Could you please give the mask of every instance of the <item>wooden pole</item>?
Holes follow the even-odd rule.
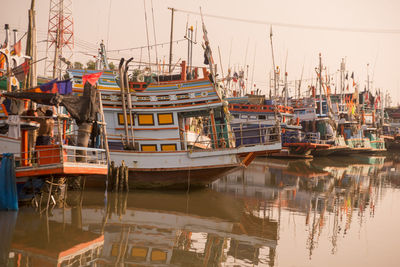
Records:
[[[172,51],[173,31],[174,17],[174,13],[175,9],[173,8],[167,8],[171,10],[171,23],[170,38],[170,42],[169,59],[169,73],[171,73],[172,69]]]
[[[125,93],[124,84],[124,74],[123,67],[124,59],[122,58],[119,65],[120,84],[121,87],[120,90],[122,100],[121,101],[123,111],[124,123],[125,135],[125,139],[127,143],[127,147],[130,147],[130,142],[128,134],[127,114],[126,107]]]

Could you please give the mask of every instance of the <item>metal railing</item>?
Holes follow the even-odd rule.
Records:
[[[215,124],[216,133],[212,131],[211,127],[205,127],[198,135],[195,141],[193,142],[186,140],[186,145],[191,145],[192,149],[197,148],[206,149],[229,148],[246,146],[263,145],[273,144],[281,142],[280,137],[280,127],[274,126],[264,126],[260,124],[256,125],[246,124],[235,124],[231,130],[225,130],[231,128],[224,124]],[[209,137],[207,138],[202,138],[200,137]]]
[[[82,147],[63,145],[47,145],[45,146],[37,146],[31,151],[24,152],[15,154],[17,168],[22,167],[36,167],[52,165],[56,164],[69,163],[82,163],[98,165],[103,165],[107,164],[106,151],[103,149]]]

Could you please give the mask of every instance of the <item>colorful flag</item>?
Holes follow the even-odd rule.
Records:
[[[87,75],[82,76],[82,83],[84,86],[86,82],[88,82],[93,86],[94,86],[102,74],[104,72],[97,72],[99,73],[95,73]]]
[[[58,93],[62,95],[64,95],[72,93],[72,83],[70,79],[62,81],[57,81],[57,79],[55,79],[45,84],[43,84],[40,86],[40,90],[43,92],[48,93]]]
[[[58,92],[57,88],[57,84],[56,83],[57,79],[55,79],[47,83],[40,85],[40,88],[42,92],[50,93],[54,93]]]

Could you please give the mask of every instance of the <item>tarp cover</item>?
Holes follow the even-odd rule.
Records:
[[[99,105],[98,100],[96,96],[96,89],[92,87],[91,83],[86,82],[84,87],[84,91],[82,96],[72,95],[61,95],[57,93],[46,93],[24,92],[19,92],[3,93],[3,96],[8,97],[22,99],[29,99],[40,104],[49,105],[60,105],[65,107],[72,117],[76,120],[77,124],[80,124],[86,122],[93,122],[96,118],[96,114],[99,110]]]
[[[4,153],[1,163],[0,170],[0,210],[18,210],[18,198],[16,186],[15,166],[13,154],[8,153]]]

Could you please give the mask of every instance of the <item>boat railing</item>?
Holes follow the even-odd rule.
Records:
[[[239,124],[232,128],[232,132],[223,131],[219,131],[215,134],[207,131],[202,133],[198,135],[195,141],[190,143],[189,145],[194,148],[211,149],[219,148],[238,147],[246,146],[263,145],[273,144],[281,142],[280,137],[280,127],[276,126],[251,125],[245,124]],[[226,129],[226,124],[216,124],[214,129]],[[202,138],[207,136],[210,138]]]
[[[53,144],[49,145],[36,146],[32,151],[30,151],[19,153],[15,155],[16,159],[16,167],[37,167],[61,164],[66,163],[81,163],[97,165],[106,165],[107,163],[106,151],[104,149],[92,148],[75,146]]]

